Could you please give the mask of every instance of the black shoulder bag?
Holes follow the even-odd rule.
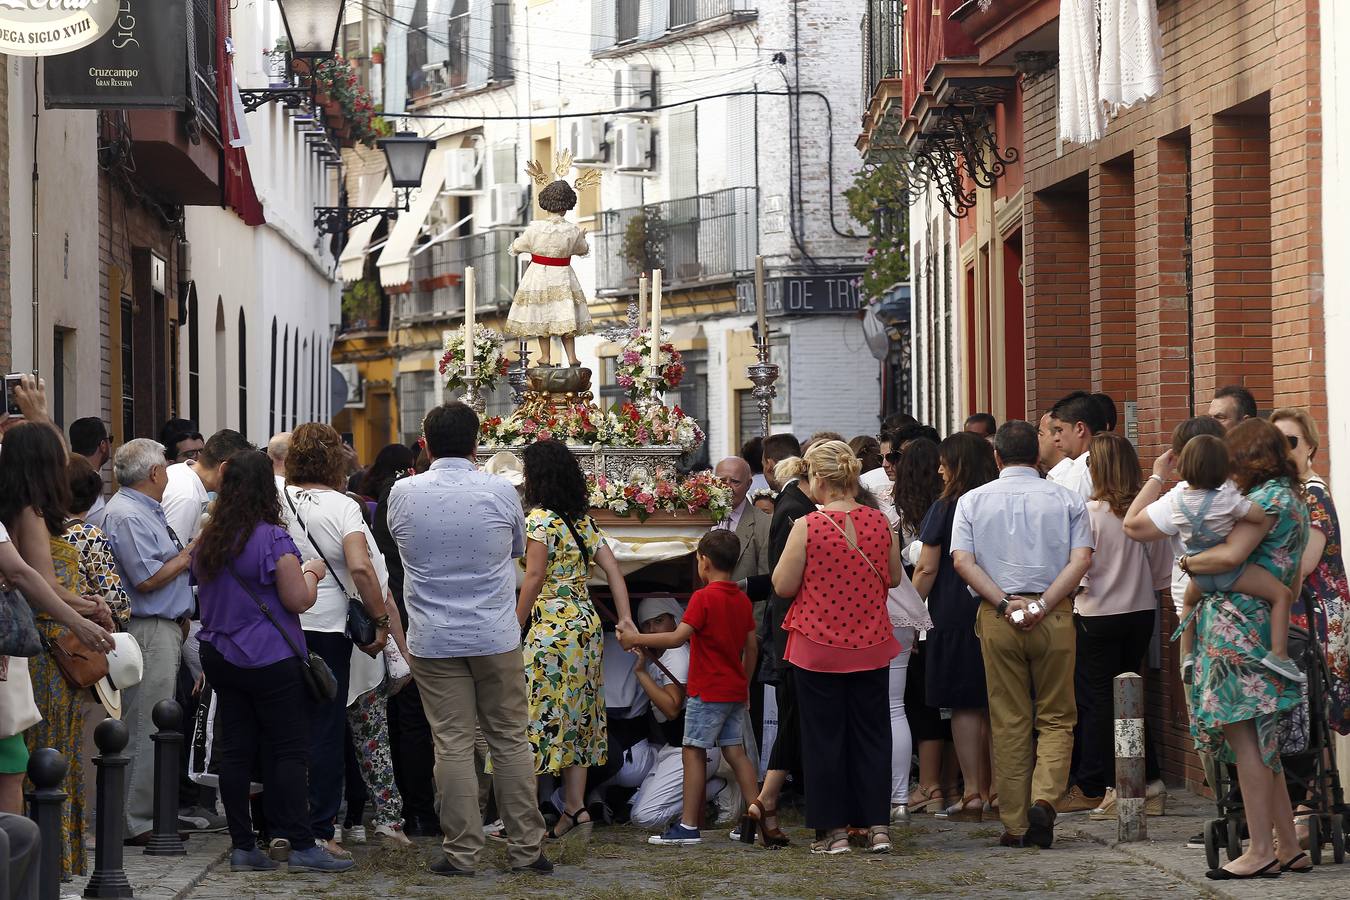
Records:
[[[332,702],[337,696],[339,686],[334,673],[322,657],[313,652],[303,653],[277,620],[269,608],[236,572],[233,567],[226,567],[236,581],[253,600],[260,610],[278,631],[297,658],[301,661],[304,680],[311,698],[317,703]]]
[[[330,575],[347,597],[348,603],[346,626],[346,633],[358,647],[364,647],[375,643],[377,635],[377,628],[374,620],[360,598],[351,595],[322,551],[309,533],[307,526],[301,517],[288,491],[284,491],[287,501],[292,512],[304,531],[308,541],[325,565]]]

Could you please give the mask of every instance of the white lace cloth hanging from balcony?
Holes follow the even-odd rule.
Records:
[[[1159,96],[1163,88],[1162,52],[1155,0],[1099,0],[1101,46],[1099,84],[1101,101],[1109,115],[1116,116],[1124,109]]]
[[[1061,0],[1059,29],[1058,102],[1059,135],[1062,140],[1075,143],[1088,143],[1098,140],[1104,133],[1105,119],[1099,93],[1098,72],[1098,34],[1096,0]]]
[[[1107,117],[1160,95],[1163,88],[1162,48],[1154,0],[1060,0],[1058,110],[1060,140],[1075,143],[1092,143],[1104,135]]]

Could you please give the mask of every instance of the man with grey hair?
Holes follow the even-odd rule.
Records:
[[[284,491],[285,483],[285,462],[288,454],[291,437],[291,432],[281,432],[271,437],[267,445],[267,454],[272,464],[274,475],[279,491]]]
[[[734,532],[740,540],[741,550],[736,566],[732,573],[732,579],[741,583],[752,576],[769,576],[768,549],[771,520],[769,515],[750,503],[747,496],[753,477],[752,470],[746,460],[734,456],[720,460],[715,469],[715,474],[727,483],[732,493],[732,506],[730,512],[716,527]]]
[[[117,449],[113,463],[115,479],[122,486],[106,506],[103,528],[108,536],[123,585],[129,597],[132,617],[128,629],[138,642],[143,660],[143,680],[124,692],[123,720],[129,730],[126,818],[127,843],[134,845],[148,844],[153,823],[153,760],[151,711],[159,701],[174,698],[182,644],[187,632],[192,599],[189,581],[190,547],[184,547],[169,525],[161,503],[168,480],[164,446],[150,439],[135,439]]]

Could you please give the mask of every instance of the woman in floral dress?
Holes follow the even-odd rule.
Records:
[[[1192,686],[1192,733],[1198,750],[1213,753],[1221,762],[1236,763],[1251,842],[1246,852],[1227,866],[1207,873],[1211,879],[1221,880],[1311,868],[1311,862],[1300,850],[1278,752],[1278,715],[1299,703],[1300,691],[1294,682],[1264,667],[1260,661],[1270,644],[1270,606],[1248,595],[1225,592],[1205,595],[1197,611],[1196,664]],[[1246,564],[1263,566],[1297,594],[1301,583],[1300,564],[1309,533],[1309,513],[1285,435],[1265,420],[1249,419],[1234,427],[1225,437],[1238,487],[1268,513],[1265,525],[1236,525],[1225,543],[1203,553],[1179,559],[1182,570],[1195,574],[1217,574]],[[1272,825],[1278,839],[1278,856],[1271,839]]]
[[[546,439],[529,445],[524,452],[525,503],[532,508],[526,519],[526,572],[516,611],[522,628],[528,627],[524,650],[529,698],[529,739],[534,750],[537,772],[561,776],[565,809],[549,836],[557,839],[575,827],[585,836],[592,827],[584,802],[586,768],[603,764],[607,758],[606,714],[603,695],[601,622],[587,590],[588,574],[593,563],[603,570],[613,595],[620,623],[632,627],[629,600],[622,574],[593,519],[588,514],[588,491],[578,461],[564,444]]]

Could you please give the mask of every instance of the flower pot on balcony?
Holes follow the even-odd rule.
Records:
[[[383,47],[377,47],[371,50],[370,62],[374,65],[382,65],[384,61],[384,51]]]
[[[291,60],[291,69],[296,75],[305,76],[309,76],[312,72],[310,60],[298,57]]]

